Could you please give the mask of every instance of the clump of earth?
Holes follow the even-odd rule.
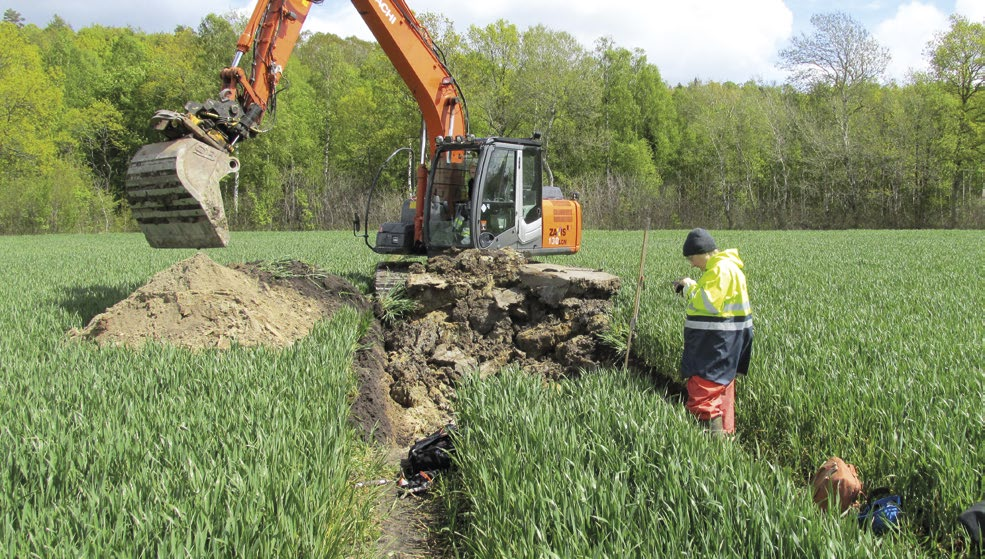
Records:
[[[511,250],[486,251],[468,250],[456,254],[432,257],[424,264],[410,265],[404,293],[417,305],[413,312],[394,322],[384,333],[387,353],[386,369],[392,381],[390,395],[400,406],[417,414],[443,418],[450,417],[450,402],[461,375],[475,373],[486,377],[510,365],[554,381],[598,366],[610,351],[600,343],[599,335],[609,327],[613,297],[620,287],[619,277],[593,270],[528,262],[522,254]]]
[[[597,271],[531,263],[514,250],[488,251],[469,250],[409,265],[399,277],[407,277],[402,296],[412,301],[414,309],[397,320],[374,323],[355,358],[354,369],[360,380],[360,392],[352,406],[352,422],[381,442],[405,446],[451,420],[451,401],[456,384],[464,374],[491,375],[510,365],[552,380],[570,376],[603,363],[607,352],[597,336],[608,327],[613,295],[619,290],[619,278]],[[306,336],[315,324],[345,304],[367,313],[374,305],[349,282],[299,261],[255,262],[222,266],[201,252],[155,275],[127,298],[94,317],[84,329],[71,332],[72,337],[92,340],[99,344],[134,346],[153,340],[197,350],[261,345],[285,349]],[[377,315],[382,310],[380,297],[376,303]]]

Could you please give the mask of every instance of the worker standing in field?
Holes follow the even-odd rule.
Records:
[[[692,266],[700,269],[703,273],[697,281],[687,277],[674,282],[675,289],[683,296],[687,303],[681,373],[687,380],[687,408],[709,430],[716,433],[735,433],[735,382],[737,374],[747,374],[751,353],[753,335],[752,314],[742,262],[736,249],[718,250],[713,238],[705,229],[697,228],[688,233],[683,246],[683,254]]]

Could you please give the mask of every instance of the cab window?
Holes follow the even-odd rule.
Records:
[[[522,187],[522,213],[525,223],[530,224],[541,218],[542,210],[541,206],[542,194],[541,171],[540,167],[541,163],[540,153],[536,149],[528,148],[523,151],[522,162],[522,174],[523,178]]]
[[[480,207],[480,228],[482,232],[489,232],[497,236],[503,232],[515,227],[516,195],[516,151],[509,149],[496,149],[490,154],[485,173],[483,197]]]

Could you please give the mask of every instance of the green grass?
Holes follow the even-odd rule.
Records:
[[[407,295],[406,289],[403,285],[399,285],[378,296],[379,312],[381,321],[385,324],[391,324],[398,321],[403,317],[417,308],[417,303]]]
[[[456,405],[467,430],[460,476],[449,481],[460,516],[449,529],[465,557],[767,556],[845,557],[962,556],[963,533],[955,518],[962,509],[985,497],[985,289],[985,263],[976,256],[983,234],[970,231],[713,232],[722,248],[736,247],[745,261],[757,332],[751,374],[739,382],[737,409],[738,440],[729,445],[702,436],[681,407],[665,403],[650,384],[610,371],[553,389],[513,374],[467,385]],[[163,346],[103,349],[68,341],[65,335],[193,251],[149,249],[141,235],[0,237],[5,266],[0,294],[0,556],[359,556],[372,542],[368,506],[349,485],[366,454],[343,423],[353,384],[348,368],[364,319],[344,312],[286,352],[243,348],[192,353]],[[665,377],[675,378],[682,342],[683,304],[667,283],[689,271],[679,249],[686,231],[651,231],[633,353]],[[809,501],[807,483],[813,470],[832,454],[856,464],[867,488],[888,485],[903,497],[903,534],[877,539],[858,531],[853,520],[822,516]],[[207,251],[219,263],[296,258],[349,279],[366,293],[378,257],[346,233],[235,233],[229,249]],[[624,278],[616,309],[617,322],[630,322],[642,232],[587,232],[581,253],[552,261],[604,269]]]
[[[355,384],[350,365],[366,323],[353,309],[343,309],[290,349],[278,351],[259,348],[193,352],[155,343],[136,350],[69,341],[64,333],[125,296],[154,273],[193,253],[189,251],[154,251],[144,246],[141,236],[123,236],[2,238],[8,271],[0,287],[0,356],[0,458],[4,467],[0,480],[0,555],[13,557],[144,556],[346,557],[365,549],[373,527],[366,492],[357,493],[351,485],[371,464],[346,419]],[[339,271],[339,259],[349,251],[311,235],[312,245],[296,251]],[[285,243],[264,237],[248,260],[283,255]],[[245,250],[212,254],[241,259]]]
[[[791,482],[790,472],[752,459],[734,442],[701,434],[681,408],[667,405],[649,384],[622,371],[603,371],[557,387],[523,374],[507,374],[481,382],[473,378],[459,391],[458,408],[462,438],[456,458],[461,474],[454,491],[465,520],[459,547],[465,556],[527,558],[554,557],[905,557],[910,554],[905,539],[878,539],[834,515],[825,515],[808,499],[806,490]]]
[[[749,232],[713,231],[721,248],[738,248],[745,263],[755,318],[756,338],[750,375],[740,380],[737,396],[737,423],[740,442],[751,458],[789,468],[795,482],[806,484],[810,475],[828,456],[837,455],[856,465],[867,488],[888,486],[902,496],[907,530],[923,539],[921,551],[933,555],[961,554],[964,531],[956,521],[957,513],[985,497],[985,321],[985,263],[977,255],[983,235],[977,231],[907,231]],[[670,378],[675,376],[681,349],[683,305],[665,282],[690,271],[679,252],[685,231],[651,232],[639,322],[633,348],[645,361]],[[629,319],[642,233],[617,232],[590,236],[577,260],[618,273],[626,282],[616,311]]]

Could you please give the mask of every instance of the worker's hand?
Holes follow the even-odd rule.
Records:
[[[692,285],[696,284],[695,280],[688,277],[684,277],[674,281],[672,284],[676,293],[682,295],[683,295],[684,290]]]

